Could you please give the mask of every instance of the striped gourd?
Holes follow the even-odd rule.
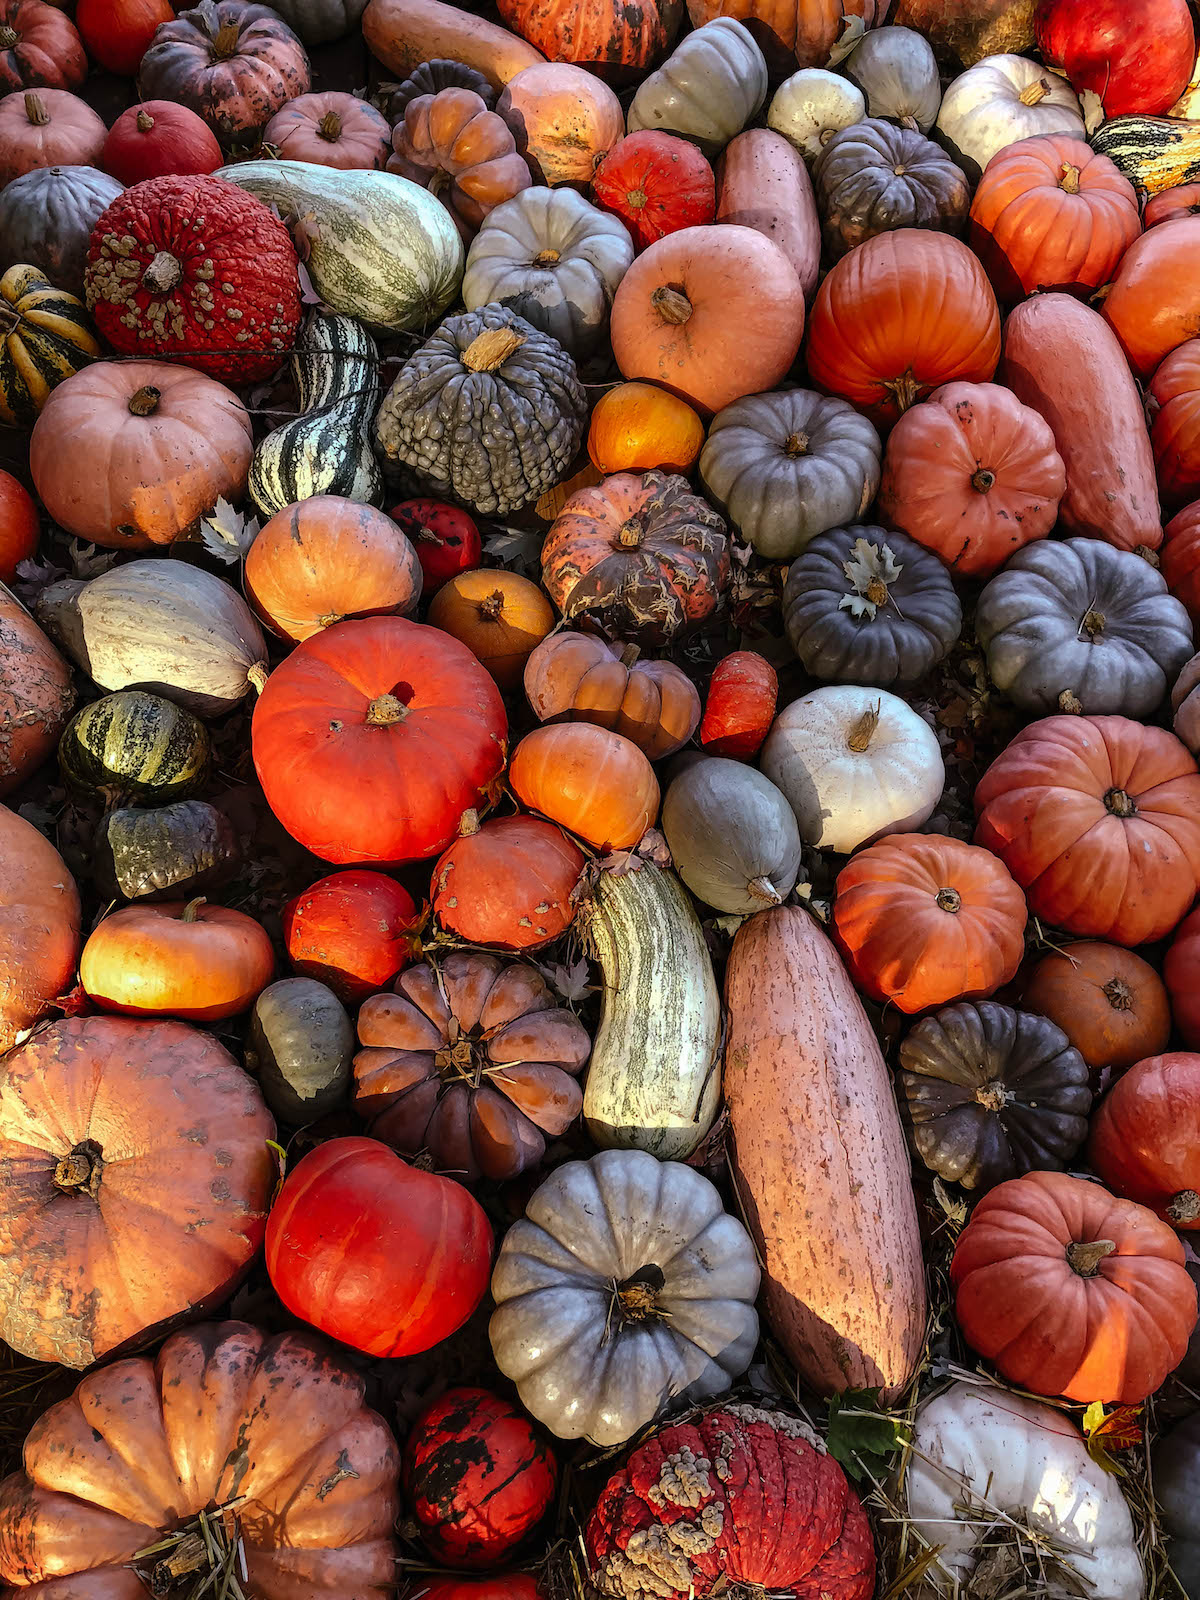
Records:
[[[1141,194],[1150,195],[1200,179],[1200,122],[1141,115],[1124,115],[1103,123],[1091,139],[1093,149],[1110,158]]]
[[[222,168],[215,175],[240,186],[279,212],[296,237],[314,288],[328,308],[392,332],[430,327],[456,297],[464,268],[463,244],[447,209],[428,191],[396,174],[370,170],[343,171],[303,162],[262,160]]]
[[[110,801],[144,800],[162,803],[183,799],[201,787],[209,767],[210,743],[206,726],[188,711],[159,696],[138,689],[109,694],[79,710],[66,729],[59,746],[59,763],[64,777],[76,788],[105,795]]]
[[[720,1000],[702,928],[688,896],[675,873],[647,864],[622,876],[602,873],[586,916],[587,939],[603,976],[602,1012],[585,1087],[584,1113],[591,1139],[602,1148],[638,1148],[664,1160],[683,1160],[696,1148],[714,1123],[720,1100]]]
[[[32,427],[51,389],[101,354],[92,324],[80,299],[52,285],[35,266],[20,264],[11,266],[0,279],[0,421],[13,426]]]
[[[369,429],[379,402],[378,350],[368,332],[350,317],[313,310],[301,331],[290,364],[298,395],[300,414],[263,438],[255,450],[249,474],[249,494],[260,513],[268,517],[295,502],[321,495],[332,495],[364,503],[379,504],[384,482],[371,445]]]

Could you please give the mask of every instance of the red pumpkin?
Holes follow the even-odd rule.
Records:
[[[663,236],[687,227],[712,223],[715,218],[715,177],[709,162],[693,143],[671,134],[639,130],[624,138],[602,158],[592,177],[592,200],[603,210],[618,216],[626,225],[639,252]]]
[[[987,770],[975,791],[976,841],[998,855],[1026,891],[1031,911],[1052,926],[1132,947],[1163,937],[1175,927],[1200,889],[1200,772],[1184,745],[1170,732],[1121,717],[1054,716],[1024,728]]]
[[[411,500],[395,505],[389,514],[400,526],[416,550],[423,576],[423,596],[429,600],[451,577],[478,567],[482,560],[482,543],[478,528],[465,510],[434,500]]]
[[[1101,309],[1122,347],[1135,376],[1146,382],[1165,356],[1197,334],[1200,323],[1200,276],[1194,267],[1200,255],[1200,217],[1188,216],[1152,229],[1132,245],[1124,255]]]
[[[72,90],[79,88],[87,78],[88,62],[78,31],[63,11],[40,0],[0,0],[0,94],[25,88],[42,87]]]
[[[1146,201],[1142,218],[1144,229],[1184,217],[1200,214],[1200,181],[1174,187],[1149,196]]]
[[[450,1575],[444,1577],[418,1578],[404,1591],[403,1600],[544,1600],[537,1579],[528,1573],[517,1572],[509,1574],[493,1574],[479,1578],[460,1578]]]
[[[807,363],[812,382],[849,401],[882,425],[890,425],[903,411],[941,385],[957,379],[983,383],[992,380],[1000,355],[1000,318],[995,296],[979,261],[958,239],[926,230],[902,229],[881,234],[859,245],[838,261],[820,285],[809,321]]]
[[[98,162],[101,167],[128,187],[161,176],[212,174],[225,160],[214,134],[204,121],[187,107],[156,99],[131,106],[118,117],[109,130]]]
[[[434,914],[439,924],[469,943],[514,951],[536,949],[559,937],[574,921],[582,891],[581,877],[586,861],[581,849],[558,827],[542,819],[521,815],[492,819],[455,841],[434,868],[431,890]]]
[[[1041,0],[1037,13],[1037,43],[1047,65],[1062,70],[1077,92],[1091,91],[1100,97],[1106,119],[1130,113],[1155,115],[1166,112],[1182,94],[1189,80],[1197,48],[1187,0]]]
[[[501,696],[489,674],[464,645],[427,626],[388,616],[340,623],[303,642],[272,674],[256,706],[252,726],[253,759],[268,803],[286,829],[307,849],[331,862],[393,864],[426,858],[440,852],[490,800],[505,763],[507,723]]]
[[[619,0],[605,0],[582,7],[568,0],[498,0],[501,19],[507,27],[518,33],[551,61],[578,63],[610,71],[623,68],[641,72],[656,64],[671,46],[683,15],[683,6],[675,0],[644,0],[634,7]]]
[[[1200,908],[1190,913],[1179,925],[1165,957],[1163,975],[1169,997],[1173,1021],[1185,1044],[1192,1050],[1200,1049]]]
[[[0,581],[10,585],[14,580],[19,563],[32,557],[37,547],[39,532],[39,519],[36,505],[32,497],[19,481],[10,474],[0,470]]]
[[[416,1421],[404,1447],[402,1481],[424,1544],[438,1561],[454,1567],[487,1567],[502,1561],[541,1520],[553,1500],[557,1481],[557,1461],[526,1415],[510,1402],[481,1388],[452,1388],[431,1404]]]
[[[1148,387],[1147,411],[1151,416],[1151,436],[1161,499],[1167,507],[1180,507],[1200,495],[1200,338],[1193,338],[1171,351],[1158,367]]]
[[[1088,1153],[1091,1166],[1106,1185],[1118,1195],[1147,1207],[1170,1226],[1185,1230],[1200,1230],[1200,1054],[1171,1053],[1143,1059],[1117,1080],[1093,1115]]]
[[[263,142],[277,151],[279,159],[304,162],[342,170],[371,170],[383,168],[391,153],[391,130],[386,118],[369,102],[346,92],[330,92],[301,95],[276,112],[264,130]]]
[[[760,655],[752,651],[738,651],[728,655],[720,661],[711,679],[699,732],[700,741],[709,754],[748,761],[753,759],[765,739],[775,715],[779,680],[774,668]]]
[[[353,1005],[385,987],[420,952],[420,916],[409,892],[393,879],[377,872],[358,870],[335,873],[315,883],[284,906],[282,917],[284,942],[293,970],[326,984],[346,1004]]]
[[[160,25],[173,19],[176,13],[168,0],[78,0],[75,13],[76,24],[89,54],[94,62],[107,71],[128,77],[135,74]]]
[[[467,1190],[450,1179],[412,1167],[380,1141],[355,1136],[327,1141],[309,1153],[289,1172],[271,1210],[266,1229],[266,1264],[274,1289],[288,1309],[332,1337],[372,1356],[391,1358],[421,1353],[456,1331],[476,1309],[488,1287],[493,1239],[485,1213]]]
[[[1187,609],[1195,626],[1200,627],[1200,499],[1182,509],[1167,525],[1160,554],[1161,570],[1171,592]]]
[[[25,173],[38,168],[65,165],[93,165],[107,138],[105,124],[86,102],[68,91],[44,88],[9,94],[0,99],[0,188]]]
[[[1144,1207],[1112,1196],[1098,1185],[1063,1173],[1036,1171],[994,1187],[976,1205],[955,1249],[950,1274],[956,1293],[956,1317],[968,1342],[1018,1388],[1077,1401],[1137,1405],[1156,1389],[1182,1358],[1197,1319],[1196,1289],[1186,1271],[1182,1246],[1175,1233]]]

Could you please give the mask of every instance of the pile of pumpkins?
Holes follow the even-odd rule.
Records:
[[[1200,1590],[1200,1256],[1200,693],[1200,68],[1189,0],[688,0],[501,0],[493,18],[431,0],[77,0],[0,0],[0,519],[0,1204],[0,1336],[16,1356],[84,1374],[31,1425],[21,1466],[0,1483],[0,1582],[32,1596],[203,1593],[268,1600],[387,1592],[417,1548],[433,1600],[557,1600],[549,1544],[577,1545],[576,1578],[612,1600],[704,1600],[729,1585],[844,1600],[898,1592],[896,1515],[929,1594],[995,1578],[997,1526],[1017,1530],[1006,1558],[1104,1600]],[[433,1394],[402,1442],[374,1406],[386,1374],[475,1328],[488,1354],[477,1369],[450,1344],[443,1369],[483,1381]],[[846,1409],[901,1419],[884,1495],[826,1432]],[[1146,1423],[1161,1530],[1088,1434],[1136,1435]],[[356,42],[371,82],[320,89]],[[257,1284],[261,1327],[229,1318],[246,1280]],[[260,891],[281,839],[283,892]]]

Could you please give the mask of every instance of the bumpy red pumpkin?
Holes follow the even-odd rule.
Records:
[[[867,1518],[845,1475],[807,1423],[785,1414],[730,1404],[693,1421],[667,1427],[638,1447],[605,1486],[584,1535],[592,1583],[602,1595],[618,1600],[652,1594],[662,1600],[705,1600],[729,1587],[776,1591],[816,1600],[825,1594],[840,1600],[867,1600],[874,1592],[875,1554]]]
[[[401,527],[416,550],[423,576],[423,597],[430,600],[444,584],[459,573],[478,568],[482,559],[482,541],[474,521],[464,510],[435,500],[412,500],[403,502],[392,508],[390,515]]]
[[[542,819],[523,815],[489,820],[477,829],[468,829],[439,860],[434,870],[431,891],[434,913],[440,924],[469,942],[515,951],[539,948],[562,935],[574,920],[582,892],[583,852],[558,826]]]
[[[674,135],[652,131],[637,131],[624,138],[599,162],[592,179],[592,198],[599,207],[619,217],[626,225],[639,251],[663,236],[683,228],[713,223],[715,215],[715,177],[709,162],[694,144]]]
[[[279,367],[292,344],[301,314],[297,259],[286,228],[259,200],[221,179],[201,174],[155,178],[122,193],[99,218],[92,233],[85,281],[87,301],[100,331],[118,353],[177,360],[214,377],[242,384],[263,379]]]
[[[431,1404],[412,1427],[403,1456],[403,1482],[424,1542],[437,1560],[453,1567],[486,1567],[502,1561],[540,1521],[553,1499],[557,1480],[557,1461],[524,1413],[507,1401],[482,1388],[454,1388]]]
[[[1116,1194],[1152,1209],[1158,1217],[1177,1229],[1200,1230],[1200,1055],[1178,1052],[1144,1059],[1125,1073],[1105,1096],[1093,1118],[1088,1153],[1092,1168]]]
[[[419,916],[411,896],[401,884],[379,872],[363,870],[335,873],[315,883],[287,904],[282,914],[283,935],[289,959],[295,971],[326,984],[347,1004],[355,1004],[388,984],[420,951]]]

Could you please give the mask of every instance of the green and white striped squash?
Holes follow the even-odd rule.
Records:
[[[396,174],[371,170],[342,171],[304,162],[261,160],[223,167],[215,175],[239,186],[277,210],[299,244],[313,288],[330,309],[391,332],[423,329],[436,321],[457,295],[464,268],[463,244],[447,209],[428,191]]]
[[[1093,149],[1108,157],[1141,193],[1148,196],[1189,183],[1200,181],[1200,122],[1135,114],[1118,116],[1102,124],[1091,139]]]
[[[300,414],[263,438],[256,448],[249,473],[248,491],[258,511],[268,518],[289,505],[316,496],[330,495],[368,504],[380,504],[384,481],[370,441],[370,425],[379,401],[378,351],[373,339],[354,318],[313,309],[300,332],[291,360],[291,370],[298,394]]]
[[[160,696],[139,690],[126,690],[105,696],[80,710],[65,729],[59,747],[59,764],[64,777],[72,786],[116,802],[136,800],[164,803],[185,799],[203,784],[210,761],[210,740],[204,724],[190,712]]]

